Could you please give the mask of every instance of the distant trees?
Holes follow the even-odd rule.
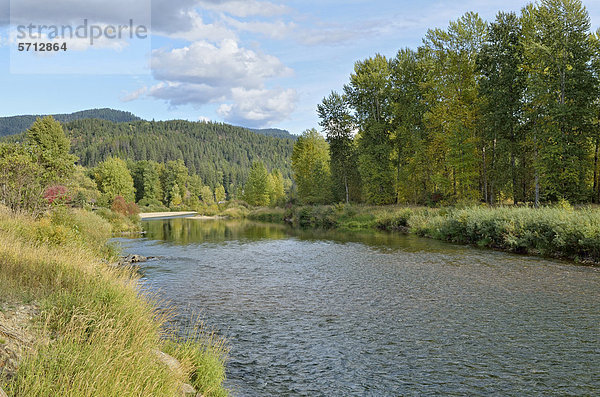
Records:
[[[246,183],[252,163],[259,158],[268,169],[279,169],[285,178],[291,178],[292,173],[289,160],[294,142],[294,138],[278,138],[259,134],[243,128],[217,123],[201,123],[178,120],[159,122],[140,121],[120,123],[94,119],[96,120],[77,120],[65,124],[65,129],[73,138],[73,151],[80,159],[80,163],[87,167],[93,167],[111,156],[134,162],[146,160],[164,164],[170,161],[182,160],[191,175],[199,175],[203,183],[213,189],[222,184],[229,196]],[[170,190],[162,193],[169,196]]]

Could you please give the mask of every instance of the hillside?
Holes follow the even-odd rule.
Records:
[[[52,116],[62,123],[83,119],[93,118],[117,122],[128,122],[141,120],[140,118],[128,112],[106,108],[94,109],[80,111],[68,114],[56,114]],[[38,117],[43,117],[46,115],[18,115],[20,116],[0,117],[0,137],[3,136],[18,134],[28,129]]]
[[[277,138],[254,133],[247,129],[219,123],[190,122],[181,120],[163,121],[139,121],[128,123],[117,123],[96,119],[84,119],[64,124],[65,131],[72,137],[72,152],[80,158],[80,163],[85,166],[95,166],[101,161],[111,156],[134,160],[151,160],[162,162],[179,159],[183,159],[190,172],[199,174],[205,184],[214,187],[220,184],[237,187],[242,185],[246,180],[253,161],[261,159],[269,170],[277,168],[281,171],[284,177],[291,178],[291,157],[294,139]]]
[[[288,132],[290,131],[274,128],[269,128],[267,129],[250,129],[250,130],[259,134],[280,138],[288,138],[295,139],[298,137]]]

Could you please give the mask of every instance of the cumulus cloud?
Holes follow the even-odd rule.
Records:
[[[290,76],[293,72],[276,57],[240,47],[236,41],[226,38],[218,46],[205,41],[198,41],[184,47],[169,50],[163,49],[153,51],[152,62],[153,76],[161,82],[148,89],[142,89],[128,95],[125,99],[134,99],[144,95],[163,100],[174,106],[190,104],[195,106],[221,102],[218,112],[227,122],[253,126],[263,126],[286,118],[295,109],[296,97],[296,90],[279,88],[273,89],[265,88],[267,81],[272,78]]]
[[[234,88],[232,91],[233,104],[222,104],[218,110],[218,114],[227,121],[234,124],[242,124],[251,127],[258,127],[270,124],[284,120],[295,109],[297,98],[296,90],[279,88],[273,89],[254,89]]]
[[[227,39],[217,46],[204,41],[195,42],[188,46],[171,50],[154,50],[152,58],[152,66],[154,77],[160,80],[196,84],[204,84],[214,87],[233,87],[242,86],[248,88],[259,87],[267,78],[289,76],[292,71],[284,65],[276,57],[239,47],[235,41]]]

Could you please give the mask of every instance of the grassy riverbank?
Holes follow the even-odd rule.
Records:
[[[333,228],[343,230],[376,230],[399,231],[454,243],[469,244],[512,252],[563,258],[586,263],[600,263],[600,210],[589,208],[574,209],[568,206],[556,207],[546,207],[537,209],[524,207],[475,207],[462,208],[386,207],[377,207],[345,205],[333,206],[305,206],[289,208],[285,210],[261,208],[252,212],[249,217],[254,220],[285,222],[300,227]]]
[[[114,249],[106,245],[112,231],[109,223],[101,217],[88,211],[60,208],[40,219],[14,214],[0,207],[0,309],[7,314],[16,306],[28,305],[34,307],[35,316],[8,335],[0,335],[0,346],[9,344],[11,338],[25,340],[18,335],[31,334],[33,342],[22,345],[23,353],[14,372],[0,369],[0,386],[11,396],[181,396],[181,384],[190,383],[205,396],[228,395],[222,384],[225,375],[224,364],[226,350],[221,342],[199,329],[192,338],[176,343],[173,332],[165,325],[171,314],[158,309],[154,298],[140,290],[137,277],[132,270],[108,265],[116,260]],[[157,358],[159,351],[170,353],[181,362],[179,370],[174,371]]]

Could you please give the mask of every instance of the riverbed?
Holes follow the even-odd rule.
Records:
[[[179,327],[186,328],[190,314],[202,316],[206,324],[227,338],[230,351],[226,384],[236,396],[303,396],[496,395],[600,395],[600,269],[563,262],[448,244],[417,237],[383,233],[347,234],[295,230],[284,226],[238,221],[190,219],[180,218],[144,221],[145,237],[136,239],[118,239],[125,252],[159,257],[141,265],[145,284],[180,309]]]

